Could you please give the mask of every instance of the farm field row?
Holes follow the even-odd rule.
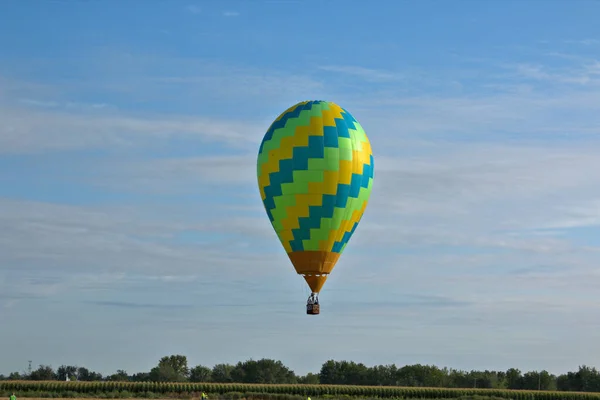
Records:
[[[186,398],[199,397],[201,392],[207,393],[210,399],[216,399],[295,400],[305,400],[310,396],[312,400],[323,399],[364,398],[413,399],[455,399],[476,396],[500,399],[529,400],[600,400],[600,393],[552,391],[534,391],[493,389],[394,387],[384,386],[312,385],[294,384],[290,385],[248,384],[191,383],[153,382],[106,382],[22,381],[0,381],[0,391],[5,397],[13,392],[20,398],[106,398]]]

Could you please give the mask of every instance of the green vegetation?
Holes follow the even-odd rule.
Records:
[[[471,398],[521,399],[562,400],[600,400],[600,393],[563,392],[490,389],[415,388],[399,387],[385,387],[338,385],[308,385],[304,384],[286,385],[248,384],[185,383],[163,382],[79,382],[45,381],[36,382],[28,381],[2,381],[0,385],[0,390],[5,395],[17,391],[21,397],[35,397],[122,398],[161,398],[168,397],[187,398],[198,397],[202,391],[214,398],[237,400],[244,398],[250,400],[306,400],[307,395],[317,399],[350,399],[354,398],[369,399],[385,398],[392,399],[448,399]]]
[[[207,392],[211,399],[245,400],[305,400],[308,395],[314,400],[341,399],[481,399],[540,399],[544,400],[563,399],[600,399],[600,373],[594,368],[583,366],[577,371],[558,376],[551,375],[547,371],[522,373],[514,368],[507,371],[462,371],[425,365],[409,365],[399,368],[394,365],[383,365],[368,367],[363,364],[345,361],[328,361],[323,364],[319,373],[299,376],[279,361],[267,359],[243,361],[236,364],[218,364],[211,368],[199,365],[189,369],[186,356],[173,355],[160,359],[157,365],[148,372],[138,373],[131,375],[122,370],[105,377],[84,367],[62,365],[55,372],[51,366],[43,365],[29,373],[14,373],[0,381],[0,394],[6,396],[14,391],[19,397],[144,398],[164,398],[168,397],[187,398],[199,397],[199,392]]]

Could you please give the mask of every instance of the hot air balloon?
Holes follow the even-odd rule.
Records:
[[[361,125],[349,112],[333,102],[316,100],[300,102],[283,112],[271,125],[264,136],[258,152],[257,167],[258,186],[266,212],[277,235],[297,273],[303,276],[311,291],[307,304],[307,315],[320,314],[319,294],[358,225],[366,208],[372,188],[374,172],[374,161],[369,140]]]

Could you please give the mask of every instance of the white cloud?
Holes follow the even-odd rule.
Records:
[[[199,6],[193,5],[188,5],[186,8],[187,11],[193,14],[199,14],[203,11],[202,10]]]
[[[582,190],[594,190],[598,183],[598,178],[585,172],[600,167],[596,153],[600,146],[595,140],[576,143],[554,144],[503,145],[485,142],[456,144],[444,143],[419,149],[420,156],[382,156],[376,159],[376,169],[387,181],[381,184],[395,191],[398,199],[408,196],[419,195],[447,203],[461,202],[467,206],[472,202],[517,200],[525,202],[563,193],[567,196],[572,195],[565,191]]]
[[[322,81],[316,80],[306,75],[248,67],[242,68],[233,68],[229,66],[205,64],[199,64],[188,73],[175,76],[158,76],[150,79],[149,84],[154,84],[157,95],[166,85],[170,85],[179,91],[187,91],[194,96],[207,98],[227,99],[254,109],[256,99],[261,99],[265,105],[272,101],[293,104],[299,101],[326,93],[329,89]]]
[[[557,217],[541,223],[538,229],[563,229],[587,227],[600,227],[600,194],[596,194],[593,198],[582,201],[574,197],[568,206],[561,206],[557,207]]]
[[[562,41],[565,43],[572,44],[578,44],[587,46],[600,44],[600,40],[591,38],[585,38],[587,39],[573,40],[566,40]]]
[[[149,193],[173,195],[187,193],[197,193],[204,190],[223,196],[235,196],[241,201],[252,188],[258,193],[256,173],[256,154],[240,156],[212,156],[180,158],[163,158],[137,161],[125,160],[111,160],[98,166],[98,170],[94,174],[94,180],[92,184],[99,187],[133,193]]]
[[[109,107],[109,105],[104,103],[94,103],[90,104],[79,102],[69,102],[61,103],[54,101],[47,101],[24,98],[25,99],[19,99],[18,102],[29,106],[39,107],[46,108],[59,108],[75,110],[79,110],[83,111],[91,109],[101,109]]]
[[[135,163],[131,163],[122,167],[124,171],[136,173],[137,171],[138,176],[151,179],[155,177],[160,180],[167,181],[174,179],[178,176],[184,179],[188,182],[187,179],[197,179],[205,183],[210,183],[224,185],[239,184],[237,183],[247,184],[256,182],[256,160],[257,154],[245,156],[213,156],[186,158],[175,158],[154,160],[149,162]]]
[[[243,234],[245,223],[240,219],[238,227],[229,232],[232,236],[225,238],[213,238],[214,233],[227,231],[237,220],[224,213],[220,216],[213,210],[209,217],[203,216],[191,219],[189,214],[179,215],[175,206],[167,216],[159,207],[116,208],[72,206],[33,202],[0,199],[0,263],[7,266],[19,264],[21,268],[74,269],[91,272],[142,272],[153,274],[169,271],[172,276],[197,271],[200,262],[204,275],[226,266],[231,272],[241,266],[237,257],[252,259],[253,255],[234,255],[235,249],[243,249],[244,240],[234,238],[236,231]],[[176,240],[177,236],[185,233],[195,234],[193,244],[183,245]],[[253,238],[248,235],[245,241],[249,241]],[[223,253],[227,247],[231,252]]]
[[[543,81],[551,81],[556,84],[557,83],[577,84],[581,85],[598,84],[600,81],[598,74],[598,62],[594,61],[592,64],[583,66],[578,68],[568,68],[556,71],[549,71],[548,69],[541,65],[520,64],[516,66],[516,73],[523,77]]]
[[[340,65],[326,65],[318,67],[318,68],[325,71],[338,73],[357,76],[366,80],[376,82],[398,81],[407,80],[407,77],[399,73],[393,73],[375,69],[358,66]]]
[[[139,57],[130,57],[121,61],[128,66],[126,84],[115,78],[98,79],[106,90],[114,90],[135,100],[140,96],[177,102],[183,97],[197,102],[200,114],[209,101],[228,101],[235,121],[217,120],[201,115],[169,115],[146,117],[142,113],[120,110],[104,101],[83,104],[72,101],[51,99],[60,96],[60,88],[2,81],[4,92],[0,116],[6,121],[0,133],[0,151],[16,152],[34,150],[138,145],[151,139],[156,144],[175,136],[195,137],[244,146],[257,142],[277,114],[295,102],[309,98],[324,98],[333,99],[354,113],[373,137],[375,151],[379,142],[415,140],[428,141],[428,133],[451,140],[450,134],[472,135],[483,137],[485,132],[498,135],[508,132],[524,135],[540,134],[577,135],[598,133],[599,94],[588,87],[565,89],[557,86],[557,82],[596,82],[600,75],[597,61],[589,60],[572,71],[561,71],[525,64],[517,65],[514,77],[525,75],[551,84],[552,95],[541,92],[534,86],[509,82],[499,83],[483,82],[481,86],[493,90],[477,94],[463,94],[461,89],[446,95],[399,96],[395,89],[375,90],[366,94],[361,90],[356,94],[340,92],[335,86],[323,84],[326,80],[303,75],[217,65],[201,61],[167,60]],[[326,66],[322,68],[388,80],[402,75],[358,66]],[[183,73],[178,76],[154,76],[150,73],[139,75],[152,64],[164,70],[177,65]],[[17,107],[12,96],[29,105],[46,106],[44,110]],[[564,112],[576,113],[581,118],[561,118]],[[247,100],[261,98],[263,107],[259,109],[256,102]],[[123,85],[135,85],[136,90],[126,90]],[[246,112],[242,117],[237,117],[238,109]],[[401,79],[413,79],[411,74]],[[252,123],[242,122],[254,118]],[[394,135],[386,134],[393,129]]]
[[[109,149],[119,147],[127,147],[131,148],[146,145],[155,145],[175,137],[184,137],[201,141],[225,143],[234,147],[239,146],[243,147],[260,139],[260,130],[265,128],[242,122],[232,121],[221,121],[203,117],[171,116],[142,118],[117,114],[87,114],[60,112],[48,112],[35,110],[0,107],[0,119],[4,122],[0,128],[0,153],[20,153],[99,148]]]
[[[223,16],[228,17],[236,17],[240,15],[240,13],[235,11],[224,11],[223,14]]]
[[[51,101],[43,101],[32,99],[21,99],[18,101],[24,104],[41,107],[51,107],[49,108],[58,107],[59,103]]]

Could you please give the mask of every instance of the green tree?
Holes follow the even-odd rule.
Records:
[[[370,385],[375,385],[392,386],[396,385],[396,378],[398,369],[397,369],[396,365],[379,365],[369,368],[369,376],[368,380]]]
[[[468,388],[474,386],[473,378],[471,377],[469,373],[460,370],[450,369],[448,372],[449,383],[448,386],[455,388]]]
[[[187,378],[177,373],[177,371],[170,365],[162,365],[153,368],[150,372],[149,377],[151,381],[162,382],[183,382]]]
[[[14,372],[10,373],[7,379],[10,380],[24,380],[25,378],[24,376],[20,376],[22,375],[18,372]]]
[[[369,375],[369,368],[365,365],[361,363],[357,363],[353,361],[342,361],[341,366],[341,373],[343,377],[343,384],[368,385]],[[350,383],[355,382],[357,383]]]
[[[515,368],[511,368],[506,371],[506,387],[509,389],[522,389],[523,387],[523,378],[520,370]]]
[[[101,381],[102,379],[102,374],[95,372],[91,371],[84,367],[79,367],[77,370],[77,379],[81,381]]]
[[[497,374],[493,371],[486,370],[484,371],[478,371],[472,370],[468,375],[473,385],[472,387],[489,389],[498,387],[498,378]]]
[[[149,372],[140,372],[132,375],[130,379],[135,382],[146,382],[151,381]]]
[[[298,383],[303,384],[318,384],[320,383],[318,374],[310,373],[308,373],[308,374],[304,376],[298,377]]]
[[[578,371],[576,375],[578,376],[581,382],[582,390],[588,392],[600,392],[600,374],[595,367],[590,367],[583,365],[585,366],[580,366]]]
[[[583,391],[587,392],[596,391],[600,391],[600,373],[594,368],[583,365],[579,367],[578,372],[569,372],[566,374],[560,375],[556,380],[557,389],[563,391]]]
[[[190,375],[189,380],[193,382],[210,382],[211,380],[212,371],[210,368],[200,365],[196,366],[190,370]]]
[[[187,379],[189,375],[189,370],[188,366],[187,357],[183,355],[172,355],[168,356],[162,357],[159,361],[157,368],[162,369],[166,371],[172,370],[175,374],[177,378],[177,381],[181,381]]]
[[[158,365],[150,371],[150,378],[152,381],[165,382],[182,382],[187,380],[190,373],[187,362],[187,357],[182,355],[172,355],[163,357],[160,359]]]
[[[544,370],[540,372],[535,371],[531,371],[526,373],[522,376],[521,383],[521,389],[532,390],[556,390],[556,378]]]
[[[321,367],[319,374],[319,380],[321,384],[330,384],[328,385],[337,384],[345,379],[344,378],[341,373],[339,363],[333,360],[327,360]]]
[[[416,364],[414,365],[408,365],[399,369],[397,373],[397,381],[402,386],[433,387],[441,387],[446,379],[442,370],[435,366]]]
[[[107,380],[112,381],[129,381],[129,377],[128,373],[124,370],[116,370],[118,371],[114,374],[110,375],[107,379]]]
[[[282,362],[264,358],[257,361],[253,360],[248,360],[244,362],[238,362],[231,372],[231,377],[234,382],[270,384],[289,384],[298,382],[294,373],[294,372],[282,364]]]
[[[233,371],[234,367],[233,365],[220,363],[222,364],[217,364],[212,368],[211,375],[211,381],[218,383],[229,383],[233,382],[231,375],[232,370]]]
[[[32,380],[56,380],[57,376],[52,367],[48,365],[40,365],[38,369],[32,371],[30,378]]]
[[[75,366],[71,366],[61,365],[57,370],[57,379],[61,381],[65,381],[67,377],[71,380],[77,380],[78,378],[78,368]]]

